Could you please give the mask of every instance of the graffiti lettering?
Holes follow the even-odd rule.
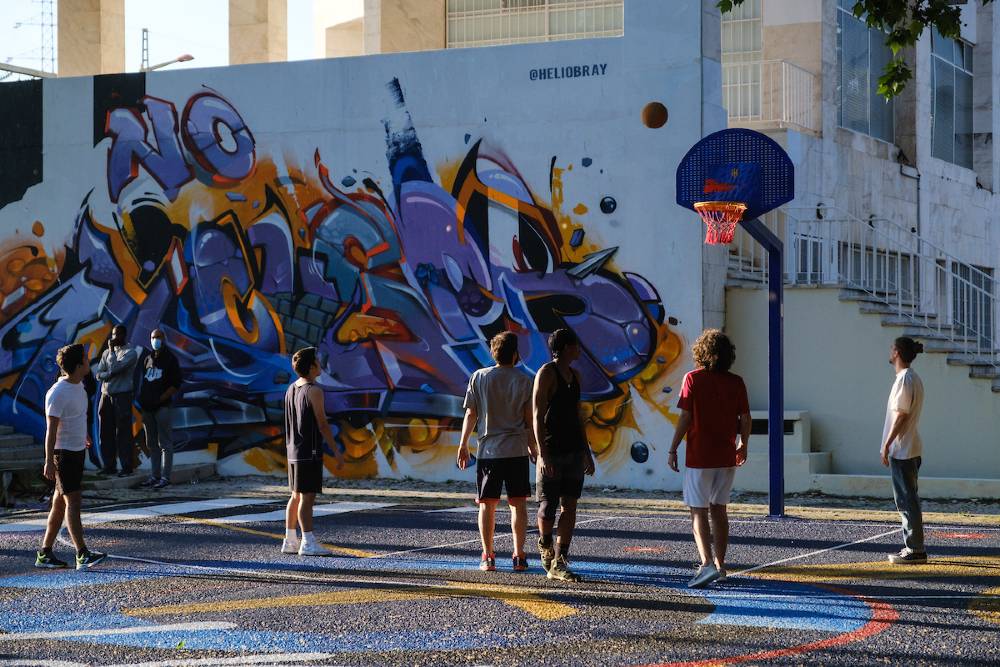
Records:
[[[253,169],[255,158],[253,137],[240,115],[227,101],[211,93],[201,93],[191,98],[185,108],[183,129],[185,145],[202,168],[212,173],[214,181],[229,185],[237,183],[249,175]]]

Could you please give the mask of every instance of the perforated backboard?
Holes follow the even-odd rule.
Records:
[[[749,129],[733,128],[716,132],[702,139],[691,148],[681,161],[676,171],[676,201],[680,205],[693,210],[695,202],[712,201],[739,201],[748,205],[742,220],[751,220],[794,199],[794,167],[786,152],[773,140],[761,133]]]

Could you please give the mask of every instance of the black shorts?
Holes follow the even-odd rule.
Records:
[[[477,503],[492,501],[500,501],[502,489],[506,487],[508,502],[519,499],[525,499],[531,495],[529,464],[529,458],[526,456],[490,459],[477,459]]]
[[[546,477],[543,472],[543,467],[539,465],[536,469],[536,488],[538,501],[547,500],[551,503],[558,503],[559,499],[564,497],[577,499],[581,497],[584,484],[586,461],[586,455],[583,451],[567,455],[550,456],[545,462],[553,467],[554,471],[552,477]]]
[[[81,490],[86,450],[74,451],[55,449],[54,454],[55,479],[56,491],[62,494],[77,492]]]
[[[322,461],[303,461],[301,462],[288,462],[288,468],[289,488],[291,492],[308,493],[322,493],[322,480],[324,467]]]

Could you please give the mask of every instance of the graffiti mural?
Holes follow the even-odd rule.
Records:
[[[327,409],[349,464],[336,475],[456,478],[454,455],[468,376],[490,361],[487,342],[497,331],[512,330],[520,337],[523,371],[533,373],[548,360],[547,333],[566,325],[578,333],[585,353],[580,361],[588,433],[602,476],[648,461],[652,434],[672,431],[666,396],[679,378],[683,344],[665,300],[648,279],[617,264],[617,246],[603,243],[581,223],[583,204],[565,211],[564,186],[574,167],[551,157],[548,184],[530,186],[500,141],[466,136],[465,152],[447,163],[429,164],[398,80],[391,80],[384,120],[386,180],[372,175],[373,165],[330,166],[337,156],[261,147],[241,112],[222,93],[205,88],[177,103],[144,94],[137,104],[108,108],[99,150],[106,150],[105,173],[87,175],[72,233],[62,244],[45,241],[47,220],[35,221],[31,235],[9,235],[0,247],[0,421],[41,438],[44,432],[43,397],[55,374],[55,350],[72,341],[88,343],[95,355],[116,323],[128,326],[131,344],[145,347],[152,329],[160,327],[181,363],[185,380],[174,407],[178,452],[208,452],[232,471],[284,471],[281,401],[293,374],[288,356],[303,345],[319,347]],[[599,208],[614,211],[615,199],[604,196]]]

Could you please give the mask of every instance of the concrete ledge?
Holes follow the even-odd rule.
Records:
[[[870,497],[892,499],[891,480],[888,471],[884,475],[820,474],[812,475],[812,490],[828,495],[852,497]],[[919,493],[922,498],[975,499],[1000,498],[1000,479],[919,477]]]
[[[143,481],[149,477],[149,473],[143,469],[127,477],[103,477],[87,473],[83,485],[84,490],[103,490],[126,489],[138,487]],[[216,468],[214,463],[202,463],[198,464],[180,464],[173,467],[171,478],[171,484],[179,484],[186,483],[196,480],[203,480],[216,476]]]

